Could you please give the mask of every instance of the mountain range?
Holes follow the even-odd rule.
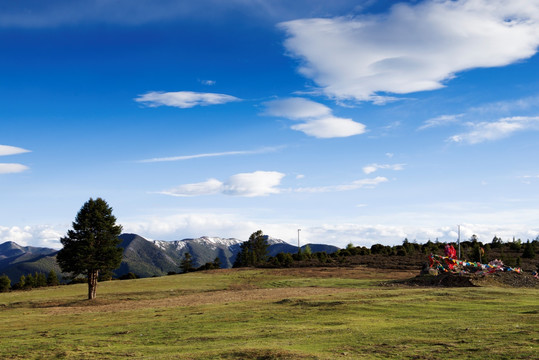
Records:
[[[235,238],[205,237],[172,241],[148,240],[136,234],[122,234],[120,237],[123,256],[120,267],[114,271],[114,276],[118,277],[131,272],[141,277],[161,276],[171,272],[180,272],[179,264],[187,252],[192,256],[194,267],[199,267],[219,257],[221,268],[230,268],[241,250],[241,245],[244,241]],[[61,271],[56,261],[57,250],[48,248],[21,246],[13,242],[6,242],[0,245],[0,274],[6,274],[11,280],[12,284],[17,283],[21,275],[38,272],[47,273],[53,270],[60,276]],[[296,253],[298,248],[281,240],[268,237],[268,256],[274,256],[281,252],[288,253]],[[326,251],[329,255],[340,248],[331,245],[317,244],[308,244],[312,252]]]

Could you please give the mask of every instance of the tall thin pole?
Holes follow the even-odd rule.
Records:
[[[298,254],[301,253],[300,242],[300,233],[301,229],[296,230],[298,231]]]
[[[457,239],[458,245],[458,258],[460,261],[461,256],[460,239],[460,225],[458,225],[458,241]]]

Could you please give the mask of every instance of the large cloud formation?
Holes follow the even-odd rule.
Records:
[[[393,94],[406,94],[421,91],[439,89],[458,72],[474,68],[504,66],[535,55],[539,42],[539,2],[527,0],[432,0],[414,4],[399,3],[393,6],[388,14],[351,17],[301,19],[280,23],[280,27],[285,30],[288,36],[285,45],[290,54],[301,60],[300,73],[313,80],[327,96],[340,100],[372,101],[376,103],[382,103],[391,99]]]

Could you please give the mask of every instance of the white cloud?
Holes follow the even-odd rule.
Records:
[[[29,169],[30,168],[26,166],[21,164],[13,163],[0,163],[0,174],[17,173],[25,171]]]
[[[517,111],[533,110],[539,108],[539,96],[536,95],[517,99],[506,100],[484,104],[483,105],[471,108],[470,111],[471,112],[479,114],[497,114],[498,116],[501,114],[511,114]]]
[[[204,182],[181,185],[172,189],[162,192],[163,194],[175,196],[193,196],[217,194],[224,194],[234,196],[251,197],[266,196],[272,194],[277,194],[281,190],[277,188],[285,174],[273,171],[257,171],[252,173],[242,173],[234,175],[224,182],[214,179],[210,179]]]
[[[274,171],[257,171],[252,173],[242,173],[231,176],[224,185],[223,193],[228,195],[249,197],[264,196],[281,192],[277,187],[280,183],[285,174]]]
[[[49,225],[38,225],[36,226],[26,226],[22,227],[14,226],[10,227],[0,226],[0,243],[11,241],[23,246],[40,246],[54,248],[60,248],[61,246],[59,240],[63,235],[61,231]]]
[[[365,132],[365,125],[346,118],[330,117],[325,118],[310,120],[304,123],[291,126],[293,130],[301,131],[310,136],[318,138],[326,138],[347,137],[361,134]]]
[[[221,104],[242,100],[230,95],[214,93],[206,93],[186,91],[179,91],[177,92],[149,92],[134,99],[136,101],[144,104],[149,107],[169,106],[181,108],[191,108],[197,106],[204,106]]]
[[[30,150],[28,150],[21,148],[12,146],[4,145],[0,145],[0,156],[14,155],[24,153],[30,152]]]
[[[534,181],[539,180],[539,175],[523,175],[525,176],[520,176],[522,183],[529,185],[533,183]]]
[[[22,164],[14,163],[0,163],[0,174],[19,173],[25,171],[30,168]],[[12,146],[4,145],[0,145],[0,156],[4,156],[13,155],[30,152],[31,151],[21,148]]]
[[[405,164],[371,164],[364,167],[363,168],[363,172],[366,174],[370,174],[378,170],[379,169],[386,169],[398,171],[403,170]]]
[[[316,187],[308,187],[298,188],[293,191],[298,192],[315,193],[332,192],[347,191],[354,190],[362,188],[373,188],[379,184],[389,181],[384,177],[375,177],[377,178],[363,179],[357,180],[347,184],[336,185]]]
[[[419,130],[424,130],[428,128],[438,127],[456,123],[459,122],[459,118],[460,118],[464,115],[462,114],[456,114],[452,115],[443,115],[433,118],[427,120],[423,123],[424,124],[417,129]]]
[[[470,69],[504,66],[535,55],[539,42],[539,2],[526,0],[436,0],[413,4],[401,3],[394,5],[387,14],[348,17],[303,19],[280,23],[280,27],[286,31],[288,36],[285,45],[290,54],[301,60],[300,73],[316,82],[327,96],[340,100],[349,99],[364,101],[384,102],[389,94],[402,94],[439,89],[458,72]]]
[[[266,106],[266,112],[263,114],[274,116],[283,117],[295,120],[302,120],[312,118],[322,118],[331,115],[332,112],[330,108],[322,104],[303,98],[299,98],[289,98],[270,101],[263,104]]]
[[[138,161],[141,163],[164,162],[179,161],[210,157],[217,157],[239,155],[246,155],[267,153],[277,151],[285,146],[277,146],[275,147],[267,147],[255,150],[231,151],[225,152],[211,153],[207,153],[188,155],[175,156],[171,157],[166,157],[147,159]]]
[[[175,196],[192,196],[207,195],[216,194],[222,192],[223,184],[222,182],[216,179],[209,179],[203,182],[188,184],[181,185],[166,191],[162,192],[162,194],[170,195]]]
[[[271,101],[264,103],[266,107],[265,115],[283,117],[294,120],[303,122],[290,127],[294,130],[301,131],[310,136],[318,138],[326,138],[347,137],[361,134],[365,132],[365,125],[354,121],[352,119],[336,117],[332,115],[332,110],[325,105],[303,98],[289,98],[285,99]]]
[[[511,117],[503,118],[497,121],[491,122],[467,123],[470,128],[468,132],[455,135],[450,137],[448,140],[453,142],[475,144],[483,142],[496,140],[507,137],[519,131],[532,130],[539,130],[539,116],[534,117]]]
[[[200,82],[204,85],[212,86],[216,84],[216,81],[212,80],[200,80]]]
[[[431,226],[413,225],[390,225],[382,223],[358,221],[352,222],[322,223],[315,221],[292,220],[288,222],[273,221],[269,219],[263,221],[237,214],[208,212],[204,213],[189,213],[129,220],[121,222],[126,232],[133,232],[150,239],[165,239],[169,240],[205,236],[235,237],[246,241],[252,232],[261,229],[267,234],[273,237],[282,239],[292,244],[297,244],[297,229],[301,228],[301,244],[310,243],[332,244],[343,248],[350,242],[357,246],[365,246],[369,247],[377,243],[388,245],[401,244],[404,238],[424,244],[427,240],[445,242],[455,242],[457,238],[457,226],[437,225]],[[461,223],[461,240],[467,240],[474,234],[478,235],[480,241],[489,243],[496,234],[506,242],[515,236],[524,240],[533,239],[539,235],[539,228],[530,228],[524,225],[515,224],[497,225],[490,223]],[[413,217],[421,217],[423,214],[408,214]]]

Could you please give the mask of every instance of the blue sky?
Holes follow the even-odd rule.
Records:
[[[402,239],[454,241],[459,223],[464,239],[476,233],[483,242],[494,237],[532,239],[539,235],[539,148],[537,144],[539,122],[539,2],[527,0],[389,1],[294,1],[247,0],[182,2],[167,0],[73,1],[19,1],[0,4],[0,242],[11,240],[26,245],[57,247],[83,203],[91,197],[103,197],[112,207],[125,232],[134,232],[150,239],[172,240],[207,235],[245,239],[256,229],[294,244],[301,227],[301,242],[362,245],[402,243]]]

